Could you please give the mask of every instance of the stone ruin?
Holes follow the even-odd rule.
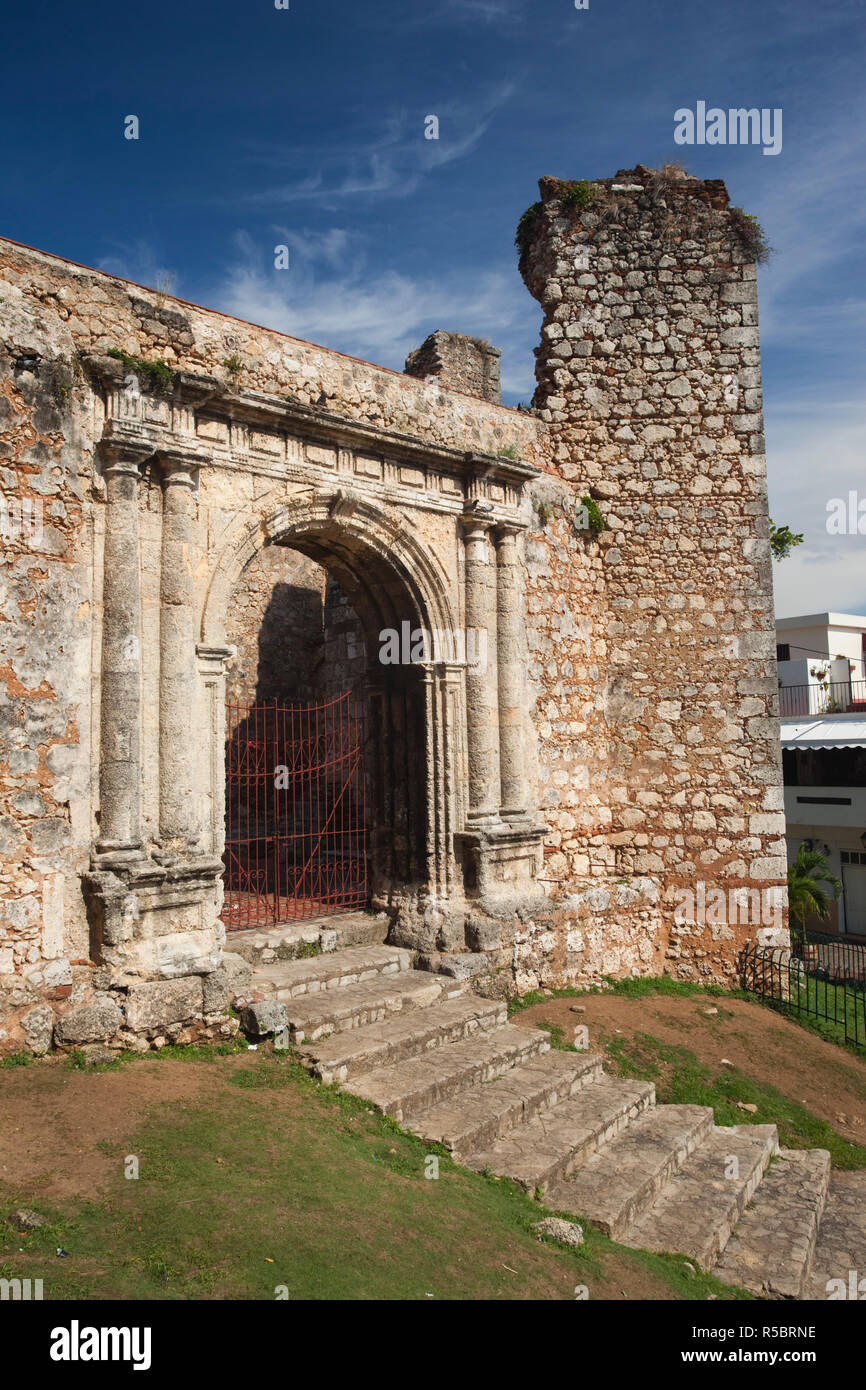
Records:
[[[227,700],[313,700],[350,683],[364,698],[370,909],[387,914],[389,938],[428,970],[470,969],[479,992],[502,994],[646,973],[732,983],[746,938],[784,945],[783,928],[681,920],[675,905],[696,879],[785,902],[785,848],[754,250],[721,182],[666,177],[640,166],[589,185],[547,178],[519,228],[520,272],[544,312],[533,411],[500,405],[498,352],[478,340],[433,333],[399,374],[4,240],[0,241],[0,389],[2,601],[0,712],[0,1053],[97,1043],[138,1048],[234,1033],[230,1005],[249,981],[224,922]],[[381,632],[403,626],[442,633],[483,632],[487,660],[471,664],[455,649],[397,666],[380,662]]]

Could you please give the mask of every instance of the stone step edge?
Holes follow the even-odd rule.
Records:
[[[292,1043],[299,1047],[304,1044],[312,1045],[329,1037],[352,1032],[359,1028],[387,1022],[390,1017],[433,1007],[444,1001],[449,1002],[457,995],[446,991],[447,982],[437,982],[421,972],[399,972],[382,975],[342,990],[325,990],[281,1001],[274,995],[250,999],[242,1011],[242,1026],[249,1036],[261,1038],[271,1033],[287,1031]]]
[[[387,1074],[405,1064],[397,1063],[394,1068],[384,1067],[351,1079],[345,1088],[404,1125],[409,1118],[436,1104],[496,1078],[523,1062],[550,1049],[549,1033],[538,1030],[528,1030],[507,1024],[490,1035],[490,1040],[499,1036],[498,1048],[488,1059],[474,1060],[470,1057],[462,1068],[458,1066],[452,1074],[444,1078],[438,1077],[431,1071],[429,1082],[410,1082],[407,1089],[383,1102],[365,1093],[361,1087],[373,1077],[387,1080]],[[466,1048],[476,1037],[435,1050],[431,1057],[446,1058],[451,1049]],[[408,1065],[419,1059],[408,1059]]]
[[[711,1270],[729,1241],[732,1232],[761,1182],[767,1165],[778,1150],[778,1133],[775,1125],[756,1125],[752,1126],[715,1126],[706,1138],[711,1139],[718,1135],[734,1135],[756,1140],[753,1165],[745,1182],[731,1191],[732,1202],[714,1225],[709,1228],[708,1238],[699,1250],[688,1251],[667,1249],[666,1253],[683,1254],[692,1259],[707,1271]],[[652,1205],[625,1235],[621,1242],[633,1248],[658,1250],[658,1246],[642,1244],[640,1226],[653,1212]],[[685,1163],[667,1186],[672,1186],[686,1169]],[[667,1188],[663,1188],[656,1200],[664,1200]],[[701,1145],[690,1156],[699,1155]]]
[[[713,1272],[722,1282],[746,1288],[765,1297],[801,1299],[811,1274],[821,1223],[829,1195],[832,1172],[831,1154],[826,1150],[778,1150],[777,1159],[797,1164],[811,1158],[819,1170],[813,1201],[805,1212],[805,1222],[807,1246],[802,1262],[796,1270],[789,1263],[782,1274],[778,1269],[766,1269],[763,1277],[757,1276],[758,1262],[749,1269],[750,1225],[760,1219],[763,1197],[771,1201],[778,1183],[786,1191],[781,1170],[776,1176],[777,1164],[769,1164],[750,1204],[746,1207],[720,1255]]]
[[[490,1167],[501,1176],[509,1177],[525,1191],[539,1193],[544,1196],[552,1183],[565,1179],[576,1167],[609,1142],[639,1115],[655,1104],[655,1086],[648,1082],[626,1081],[603,1073],[599,1081],[592,1083],[576,1094],[589,1094],[593,1086],[611,1082],[618,1083],[619,1101],[612,1099],[609,1111],[597,1123],[595,1128],[585,1133],[577,1147],[566,1147],[556,1158],[528,1178],[507,1170],[501,1155],[496,1155],[496,1145],[469,1157],[468,1166],[478,1172]],[[510,1136],[506,1136],[504,1141],[507,1145]],[[499,1159],[498,1168],[493,1165]],[[550,1114],[555,1117],[555,1108]]]
[[[496,1087],[516,1073],[523,1074],[528,1089],[520,1099],[502,1098],[506,1101],[502,1109],[476,1119],[457,1135],[438,1132],[435,1117],[436,1111],[459,1104],[462,1099],[469,1099],[476,1093],[472,1089],[418,1114],[409,1124],[410,1130],[422,1139],[440,1144],[450,1152],[455,1162],[464,1163],[471,1154],[494,1143],[572,1096],[580,1089],[601,1077],[603,1060],[599,1054],[582,1053],[586,1061],[585,1070],[575,1073],[571,1080],[564,1082],[562,1073],[551,1071],[546,1077],[539,1064],[550,1058],[560,1058],[569,1054],[549,1049],[527,1062],[521,1063],[483,1086],[480,1091],[495,1094]],[[535,1092],[530,1087],[533,1073],[539,1080]]]
[[[392,976],[411,970],[411,952],[401,948],[360,946],[301,960],[271,962],[255,971],[251,985],[251,994],[278,999],[282,1002],[366,983],[378,976]]]
[[[326,1084],[341,1083],[353,1077],[435,1051],[444,1046],[481,1033],[490,1033],[507,1023],[507,1009],[504,1004],[461,994],[455,997],[442,996],[427,1006],[391,1011],[383,1019],[359,1027],[342,1029],[332,1036],[343,1040],[343,1053],[323,1060],[316,1052],[317,1040],[305,1043],[303,1049],[313,1073]],[[453,1021],[450,1014],[441,1015],[448,1007],[463,1001],[467,1003],[468,1012]],[[397,1029],[390,1039],[385,1031],[400,1022],[406,1022],[405,1036]],[[381,1038],[370,1036],[377,1030],[382,1032]],[[365,1045],[374,1051],[364,1053]]]
[[[549,1193],[549,1205],[584,1217],[603,1234],[617,1241],[646,1213],[662,1190],[714,1128],[712,1107],[661,1105],[646,1108],[617,1134],[587,1159],[586,1163]],[[637,1186],[624,1194],[616,1211],[602,1215],[579,1193],[580,1178],[587,1168],[616,1162],[617,1147],[645,1122],[650,1125],[652,1120],[670,1110],[690,1110],[703,1112],[700,1116],[696,1115],[680,1140],[672,1139],[670,1151],[660,1158],[656,1166],[648,1170]],[[573,1181],[575,1191],[568,1191]]]

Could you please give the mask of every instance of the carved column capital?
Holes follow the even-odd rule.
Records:
[[[185,487],[195,491],[198,481],[198,473],[204,461],[198,454],[183,449],[160,449],[156,454],[156,461],[160,470],[161,480],[164,486],[171,485]]]

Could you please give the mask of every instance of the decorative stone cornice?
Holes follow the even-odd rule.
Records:
[[[310,440],[353,449],[383,452],[398,462],[433,467],[476,482],[477,493],[482,479],[519,491],[526,482],[540,474],[540,468],[526,461],[434,444],[417,437],[284,398],[253,391],[241,391],[210,376],[177,371],[170,396],[164,397],[174,410],[184,406],[228,423],[271,429],[283,428]],[[90,380],[104,390],[107,415],[103,439],[106,443],[127,438],[149,444],[151,453],[168,451],[178,436],[171,426],[143,420],[137,403],[152,396],[147,391],[132,399],[122,388],[128,370],[115,358],[95,354],[85,361]],[[162,399],[154,392],[151,399]]]

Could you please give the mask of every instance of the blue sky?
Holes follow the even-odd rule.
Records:
[[[538,176],[605,177],[624,167],[675,160],[697,175],[725,178],[734,203],[759,216],[776,253],[759,282],[771,499],[774,518],[806,533],[808,543],[775,570],[778,612],[866,611],[866,536],[828,536],[825,504],[854,490],[866,501],[864,374],[866,187],[865,0],[812,4],[759,0],[683,4],[678,0],[591,0],[585,11],[566,0],[297,0],[281,11],[269,0],[137,6],[97,2],[76,8],[50,1],[6,11],[0,69],[0,233],[150,285],[170,274],[172,293],[400,369],[409,350],[436,327],[485,336],[502,348],[505,401],[530,400],[540,313],[518,276],[513,240],[517,217],[537,197]],[[702,100],[721,107],[783,108],[782,153],[766,157],[759,146],[680,147],[673,141],[674,111]],[[290,246],[290,270],[274,270],[274,246]],[[440,140],[424,140],[425,116],[439,116]],[[140,120],[140,140],[123,139],[124,116]]]

